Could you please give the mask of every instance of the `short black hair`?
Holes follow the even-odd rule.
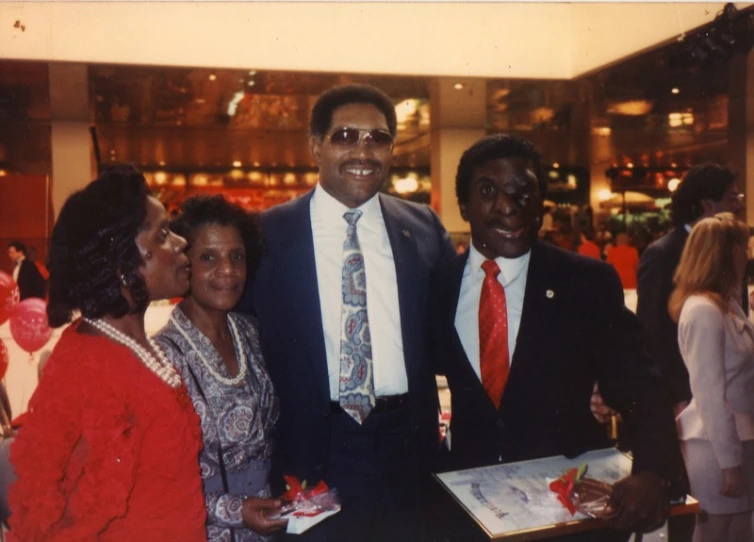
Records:
[[[17,241],[12,241],[8,244],[8,248],[13,248],[17,251],[24,253],[25,256],[27,252],[27,250],[26,246],[23,242]]]
[[[107,315],[119,318],[129,313],[131,309],[120,288],[126,284],[134,303],[133,312],[145,311],[149,301],[146,284],[139,272],[143,259],[136,244],[136,237],[146,217],[147,199],[150,193],[143,175],[132,165],[114,165],[104,169],[98,178],[68,198],[62,208],[52,231],[49,261],[50,287],[47,311],[49,324],[53,327],[58,327],[70,321],[75,311],[79,311],[82,316],[95,319]]]
[[[200,229],[208,225],[233,226],[238,232],[244,244],[246,253],[248,276],[252,276],[260,261],[265,249],[264,236],[259,222],[258,215],[248,213],[240,206],[230,203],[221,195],[200,195],[186,199],[181,206],[181,213],[170,224],[170,229],[188,241],[187,251],[192,246]]]
[[[718,202],[722,200],[725,191],[735,182],[737,175],[733,170],[721,164],[706,162],[692,167],[685,175],[672,196],[671,205],[671,219],[674,226],[679,227],[696,222],[705,213],[701,201],[707,199]]]
[[[484,137],[475,143],[464,152],[459,162],[456,177],[456,195],[459,204],[467,204],[470,193],[470,184],[474,168],[488,161],[496,159],[518,157],[531,161],[538,181],[540,194],[544,200],[546,194],[547,180],[541,156],[530,141],[514,134],[498,133]]]
[[[385,117],[390,134],[395,138],[397,129],[397,123],[395,107],[390,98],[381,90],[370,85],[350,84],[331,88],[319,96],[312,109],[310,120],[310,135],[321,139],[331,129],[332,116],[335,110],[344,105],[354,103],[374,105]]]

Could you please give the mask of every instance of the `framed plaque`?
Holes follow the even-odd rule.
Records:
[[[561,456],[434,474],[437,480],[469,515],[491,540],[504,540],[508,542],[523,540],[538,540],[578,532],[602,528],[605,524],[603,520],[591,518],[579,512],[572,516],[549,488],[549,482],[561,476],[566,469],[576,467],[586,463],[588,467],[588,477],[612,484],[630,474],[633,459],[616,448],[588,452],[572,459]],[[688,496],[685,503],[672,505],[671,515],[691,514],[699,510],[698,501]]]

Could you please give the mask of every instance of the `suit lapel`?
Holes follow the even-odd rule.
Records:
[[[306,337],[308,342],[306,350],[310,361],[314,366],[315,372],[318,376],[318,384],[324,396],[329,402],[330,394],[329,377],[322,322],[310,211],[310,203],[313,191],[296,202],[289,224],[291,235],[288,236],[289,246],[285,253],[284,268],[295,275],[288,283],[292,290],[290,299],[295,303],[294,317],[296,321],[295,327],[301,331],[296,335]]]
[[[441,295],[446,295],[451,305],[444,313],[447,319],[444,327],[452,338],[452,350],[451,355],[453,359],[458,359],[462,367],[463,377],[465,381],[474,382],[472,386],[477,387],[476,393],[487,398],[486,402],[492,410],[494,407],[493,403],[487,396],[480,379],[473,369],[457,330],[455,326],[455,321],[464,272],[468,261],[468,250],[463,256],[453,260],[447,294],[441,292]]]
[[[413,368],[416,364],[415,358],[421,350],[425,337],[425,330],[414,327],[419,317],[415,292],[424,286],[419,284],[418,270],[420,269],[415,235],[412,229],[405,219],[404,214],[395,200],[379,196],[382,213],[392,250],[396,274],[405,368],[409,379],[409,385],[412,380],[410,376]]]
[[[558,293],[558,286],[553,275],[554,266],[549,263],[548,252],[549,248],[537,240],[532,248],[527,275],[527,281],[524,296],[522,314],[516,342],[516,347],[512,357],[511,368],[506,390],[510,389],[512,385],[517,386],[516,381],[524,377],[533,354],[537,350],[538,342],[542,340],[541,329],[554,329],[548,324],[553,313],[552,308],[554,298]]]

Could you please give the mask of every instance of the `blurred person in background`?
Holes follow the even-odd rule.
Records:
[[[692,495],[699,500],[703,513],[697,516],[694,542],[744,542],[752,539],[752,511],[754,507],[754,328],[742,309],[740,290],[746,266],[749,234],[747,226],[728,212],[699,221],[691,231],[675,275],[676,287],[670,298],[669,309],[673,320],[678,322],[678,341],[681,355],[688,370],[693,396],[689,404],[677,417],[678,431]]]
[[[611,264],[616,270],[620,278],[623,289],[631,289],[636,288],[637,272],[639,261],[639,254],[637,249],[629,244],[629,237],[627,233],[622,232],[617,234],[616,239],[616,245],[611,249],[607,255],[607,262]]]
[[[170,231],[164,205],[151,196],[143,176],[131,166],[114,166],[106,168],[97,179],[67,199],[53,228],[49,264],[51,277],[48,319],[51,326],[60,327],[74,320],[63,332],[45,368],[44,375],[30,401],[28,415],[11,448],[10,458],[19,479],[10,486],[11,537],[24,542],[47,540],[161,540],[206,541],[204,505],[197,457],[202,444],[200,424],[183,382],[158,345],[147,337],[143,318],[150,301],[181,295],[189,288],[189,262],[183,251],[187,242]]]
[[[191,197],[182,204],[182,212],[171,223],[171,230],[188,240],[187,254],[192,268],[190,289],[178,306],[174,308],[168,323],[155,338],[182,376],[201,421],[204,447],[199,456],[207,511],[207,533],[209,542],[254,542],[268,540],[267,535],[286,526],[286,520],[270,520],[267,516],[279,512],[281,501],[271,498],[269,482],[272,431],[279,414],[278,403],[261,353],[256,324],[250,317],[232,312],[243,294],[248,275],[252,275],[263,253],[263,238],[258,222],[238,206],[230,204],[220,195]]]
[[[591,257],[597,259],[601,259],[601,255],[599,247],[596,243],[593,242],[591,238],[592,234],[587,231],[583,231],[579,233],[580,237],[580,243],[578,247],[577,252],[582,255]]]
[[[34,297],[44,299],[46,295],[46,284],[44,278],[35,264],[32,259],[27,258],[26,254],[27,250],[25,244],[19,241],[12,241],[8,246],[8,255],[14,266],[12,272],[12,276],[19,288],[21,300]]]

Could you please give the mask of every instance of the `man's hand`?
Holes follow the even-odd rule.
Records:
[[[661,527],[668,517],[670,508],[666,484],[657,474],[648,471],[626,477],[614,485],[610,501],[611,506],[616,512],[616,516],[609,521],[610,525],[617,529],[633,532],[651,532]]]
[[[598,422],[604,424],[610,422],[611,417],[615,415],[615,411],[605,404],[603,399],[599,391],[599,387],[597,382],[595,382],[592,395],[591,397],[590,408],[593,415]]]
[[[722,469],[723,479],[723,486],[720,491],[721,495],[732,498],[739,498],[745,495],[747,491],[747,480],[742,468],[737,467]]]
[[[287,519],[283,519],[273,520],[268,517],[279,512],[282,502],[278,499],[252,498],[248,498],[243,501],[242,516],[244,525],[248,528],[260,534],[267,535],[284,528],[287,523]]]

